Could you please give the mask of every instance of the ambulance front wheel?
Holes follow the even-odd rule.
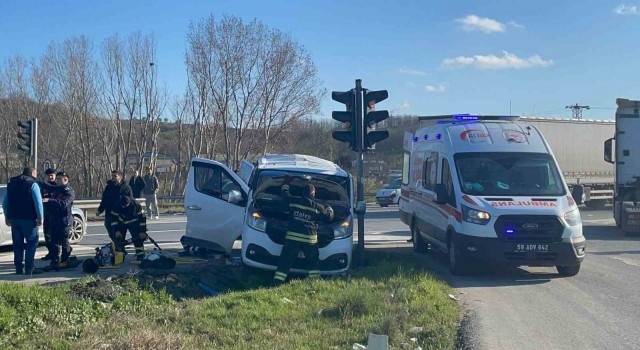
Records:
[[[575,276],[579,273],[580,269],[580,265],[576,265],[572,266],[556,266],[556,268],[558,272],[561,276],[570,277]]]
[[[460,252],[453,234],[450,233],[447,246],[448,248],[448,253],[449,267],[451,274],[455,276],[459,276],[467,274],[469,269],[469,264],[468,257],[463,256]]]

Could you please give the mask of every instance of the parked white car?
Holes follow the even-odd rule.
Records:
[[[86,220],[83,210],[73,207],[72,212],[74,219],[72,229],[70,233],[71,235],[69,240],[71,244],[78,244],[86,233]],[[11,228],[5,224],[5,219],[3,210],[0,204],[0,246],[13,245],[11,232]],[[0,203],[3,201],[7,191],[6,184],[0,184]],[[43,226],[40,226],[39,231],[40,232],[39,237],[41,242],[44,242]]]
[[[401,188],[402,180],[403,179],[399,178],[392,181],[388,186],[384,188],[379,190],[376,195],[376,203],[382,207],[386,207],[391,204],[398,204],[401,193],[400,194]]]

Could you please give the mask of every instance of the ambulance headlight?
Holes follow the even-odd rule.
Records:
[[[258,231],[265,232],[266,232],[267,221],[266,220],[262,215],[255,211],[251,213],[251,214],[248,218],[248,225],[252,228]]]
[[[466,206],[462,205],[462,215],[464,221],[476,224],[482,225],[486,225],[491,219],[491,215],[487,212],[475,209],[470,208]]]
[[[338,224],[333,227],[334,237],[334,239],[340,239],[348,237],[351,235],[351,225],[349,220],[344,220]]]
[[[577,208],[575,209],[565,213],[564,215],[564,219],[570,227],[571,226],[577,226],[575,225],[581,224],[581,217],[578,209]]]

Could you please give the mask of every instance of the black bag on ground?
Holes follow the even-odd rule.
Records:
[[[160,253],[153,252],[148,254],[142,261],[140,264],[140,268],[147,269],[145,268],[162,269],[172,269],[176,266],[176,262],[174,259],[167,257]]]

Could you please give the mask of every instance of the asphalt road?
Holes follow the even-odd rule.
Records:
[[[446,255],[438,253],[420,255],[438,276],[449,282],[456,291],[456,296],[468,311],[466,339],[468,348],[494,349],[640,349],[640,279],[640,237],[626,237],[615,227],[610,211],[589,211],[585,209],[582,213],[585,235],[588,241],[588,253],[578,276],[569,278],[559,277],[554,268],[488,268],[473,276],[453,277],[448,273]],[[394,246],[407,251],[411,246],[405,242],[409,236],[408,227],[400,222],[396,206],[387,208],[369,207],[365,228],[367,246]],[[184,232],[186,216],[165,216],[149,222],[150,234],[165,249],[180,249],[179,239]],[[74,254],[87,257],[93,253],[95,247],[109,242],[101,223],[92,223],[80,245],[74,246]],[[0,248],[0,280],[26,281],[23,277],[12,275],[11,248]],[[81,277],[80,273],[76,271],[34,276],[26,282],[43,283]],[[45,255],[42,245],[38,250],[38,256]]]

